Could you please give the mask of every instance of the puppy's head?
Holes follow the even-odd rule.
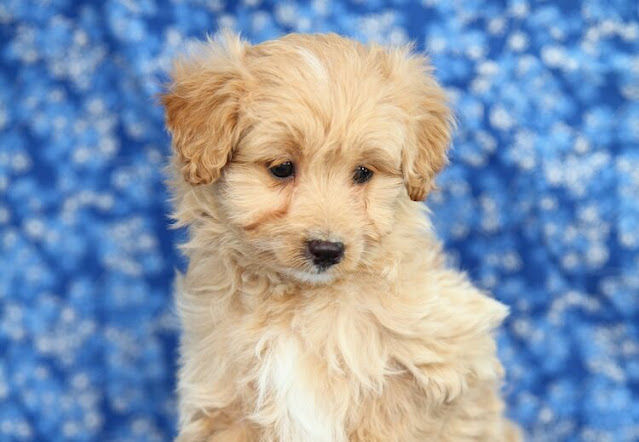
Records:
[[[175,65],[171,90],[163,97],[178,169],[199,203],[201,212],[206,214],[209,197],[215,199],[216,215],[235,235],[234,240],[265,266],[296,279],[322,283],[367,265],[367,255],[394,229],[397,207],[405,200],[422,201],[432,187],[435,174],[445,165],[451,118],[443,92],[432,77],[427,60],[406,48],[387,50],[377,46],[364,46],[335,35],[293,35],[252,47],[229,34],[220,40],[201,45],[196,55]]]

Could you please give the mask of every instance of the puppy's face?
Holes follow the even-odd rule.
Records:
[[[197,58],[176,67],[172,91],[164,97],[168,125],[174,136],[174,147],[186,182],[213,193],[224,220],[261,263],[289,277],[308,282],[323,283],[367,265],[367,256],[394,228],[396,208],[402,199],[422,200],[430,188],[435,173],[443,166],[449,135],[449,115],[442,92],[430,76],[423,58],[410,56],[406,50],[389,52],[377,47],[365,47],[334,35],[326,36],[293,36],[251,47],[230,36],[225,42],[208,44]]]
[[[314,107],[286,96],[295,92],[308,95],[307,99],[320,98],[316,91],[292,90],[288,85],[281,88],[282,101],[266,100],[253,103],[254,116],[264,115],[261,121],[253,121],[250,129],[239,143],[219,182],[219,200],[229,220],[268,262],[297,278],[312,281],[330,280],[336,274],[354,269],[360,264],[365,252],[392,229],[396,204],[405,191],[401,170],[401,149],[404,139],[404,127],[393,107],[368,103],[365,112],[347,112],[337,107],[324,113],[319,109],[320,99]]]

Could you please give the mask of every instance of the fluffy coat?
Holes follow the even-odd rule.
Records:
[[[422,201],[433,187],[434,176],[445,165],[452,120],[443,90],[436,83],[426,58],[406,48],[387,49],[374,45],[366,46],[335,35],[292,35],[252,47],[231,34],[202,44],[175,65],[170,88],[163,98],[175,153],[170,168],[176,225],[189,227],[189,240],[182,247],[189,260],[188,272],[177,281],[176,300],[183,328],[178,390],[180,414],[179,442],[246,441],[367,441],[518,441],[518,429],[503,417],[499,388],[503,374],[492,333],[507,314],[507,308],[474,288],[465,275],[446,266]],[[328,269],[318,268],[309,260],[306,243],[318,239],[344,243],[344,259]],[[286,161],[295,165],[295,175],[284,180],[272,176],[268,168]],[[374,172],[369,182],[353,182],[353,171],[361,165]]]

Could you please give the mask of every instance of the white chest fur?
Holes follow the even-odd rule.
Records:
[[[280,336],[271,341],[261,354],[257,376],[257,391],[258,395],[254,419],[259,422],[275,428],[280,441],[338,442],[345,441],[346,437],[342,420],[326,399],[332,395],[320,390],[327,386],[318,385],[311,372],[313,368],[307,353],[303,350],[298,339],[293,336]]]

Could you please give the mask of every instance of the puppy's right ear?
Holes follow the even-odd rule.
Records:
[[[199,44],[195,49],[195,53],[175,63],[172,74],[172,82],[168,92],[161,96],[166,112],[166,124],[172,135],[172,144],[185,180],[192,185],[209,184],[218,179],[224,166],[231,158],[233,149],[239,139],[242,129],[240,115],[240,101],[245,89],[244,70],[243,63],[248,45],[232,34],[226,33],[218,39]]]

